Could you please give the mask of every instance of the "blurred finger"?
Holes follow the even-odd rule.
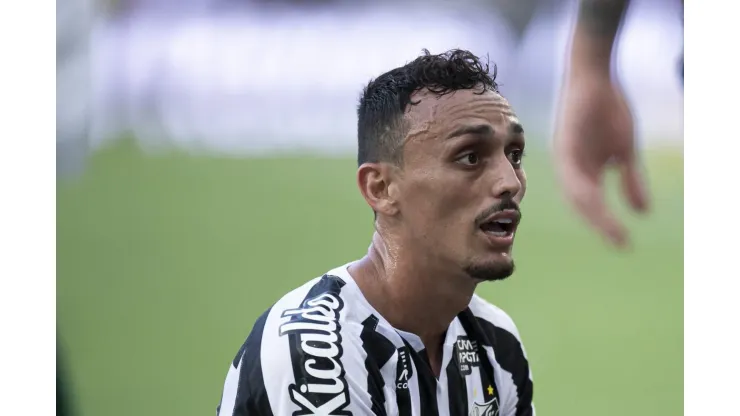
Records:
[[[567,193],[571,202],[579,214],[592,226],[598,231],[611,243],[619,247],[627,246],[628,240],[627,232],[625,228],[608,208],[606,204],[602,182],[597,178],[590,178],[583,175],[571,171],[564,179]]]
[[[647,211],[649,203],[642,173],[634,160],[620,165],[620,173],[623,193],[627,198],[631,207],[638,212],[643,212]]]

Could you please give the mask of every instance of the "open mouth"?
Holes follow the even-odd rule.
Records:
[[[503,238],[512,236],[515,233],[520,217],[517,211],[505,211],[492,216],[487,220],[481,224],[480,229],[488,235],[495,237]]]
[[[514,234],[515,226],[512,220],[508,219],[501,219],[492,221],[482,224],[480,228],[486,233],[488,233],[498,237],[504,237]]]

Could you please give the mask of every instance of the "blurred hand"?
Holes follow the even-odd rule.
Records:
[[[633,118],[621,88],[610,80],[608,76],[592,76],[574,76],[565,87],[555,137],[555,162],[557,173],[567,199],[586,220],[592,226],[612,243],[621,247],[627,244],[628,234],[624,226],[607,207],[605,199],[604,175],[608,167],[615,167],[620,175],[622,191],[630,206],[638,212],[647,211],[648,199],[636,155]]]

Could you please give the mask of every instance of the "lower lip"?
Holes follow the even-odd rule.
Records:
[[[514,233],[511,233],[504,236],[497,236],[491,233],[481,231],[489,242],[491,244],[494,246],[501,247],[512,246],[514,238]]]

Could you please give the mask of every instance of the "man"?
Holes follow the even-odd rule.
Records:
[[[375,231],[366,257],[335,269],[284,296],[257,320],[250,334],[228,370],[218,415],[399,415],[404,416],[533,415],[533,388],[529,367],[516,326],[506,313],[473,294],[479,283],[504,279],[513,273],[512,245],[520,218],[519,206],[527,183],[522,164],[525,141],[522,127],[509,104],[498,92],[495,79],[477,57],[465,50],[454,50],[437,56],[426,53],[412,62],[382,75],[367,85],[359,103],[357,182],[362,195],[375,214]]]
[[[605,202],[603,183],[604,174],[609,167],[614,167],[619,172],[622,189],[631,207],[638,212],[645,212],[648,208],[648,198],[635,147],[633,116],[622,89],[612,72],[613,51],[618,31],[628,8],[629,0],[580,0],[576,25],[572,39],[571,49],[561,105],[562,112],[558,120],[555,144],[555,163],[567,198],[582,216],[611,242],[619,247],[628,243],[627,231],[608,209]],[[683,80],[683,58],[681,58],[680,71]]]

